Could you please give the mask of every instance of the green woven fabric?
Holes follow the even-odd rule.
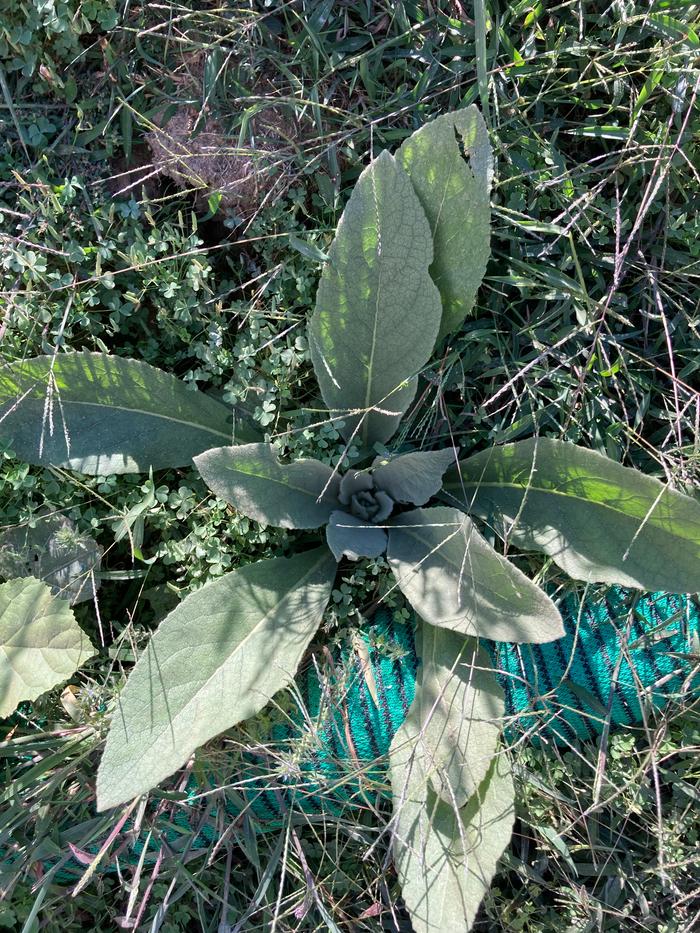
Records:
[[[321,670],[317,656],[297,678],[299,703],[288,724],[274,727],[271,741],[277,752],[272,758],[267,749],[249,754],[235,775],[210,777],[209,786],[230,782],[237,790],[226,794],[223,811],[201,801],[203,787],[192,778],[188,786],[189,801],[179,805],[174,828],[172,817],[149,836],[149,860],[164,846],[174,852],[206,846],[234,819],[258,832],[280,827],[292,809],[309,817],[340,815],[347,805],[357,806],[386,788],[382,760],[413,699],[417,666],[412,622],[396,624],[387,610],[379,610],[360,633],[366,649],[347,648]],[[580,605],[574,595],[560,605],[567,635],[556,642],[539,646],[486,643],[506,697],[506,740],[526,736],[535,743],[564,743],[597,738],[605,724],[627,727],[640,722],[647,711],[667,703],[669,699],[699,685],[689,683],[697,659],[698,605],[686,597],[656,593],[643,596],[614,587]],[[85,868],[65,860],[56,880],[72,880]],[[124,855],[130,863],[142,853],[145,834]]]
[[[510,732],[530,731],[535,742],[568,743],[575,739],[596,739],[607,721],[614,726],[629,726],[643,721],[643,708],[659,707],[691,686],[685,682],[693,669],[699,623],[698,606],[686,597],[661,593],[649,594],[637,599],[634,593],[614,587],[597,597],[586,601],[580,610],[577,597],[569,597],[561,607],[566,629],[566,637],[546,645],[524,645],[494,644],[491,653],[505,691],[508,710],[515,717]]]

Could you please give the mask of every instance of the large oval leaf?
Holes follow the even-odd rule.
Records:
[[[324,400],[333,415],[344,415],[343,435],[347,440],[354,434],[361,444],[369,446],[389,440],[416,393],[416,376],[429,359],[437,335],[441,317],[440,295],[427,271],[433,258],[432,236],[426,216],[408,178],[390,154],[384,151],[360,176],[342,216],[318,288],[316,308],[309,325],[310,352]]]
[[[436,793],[448,803],[461,808],[475,792],[486,776],[497,748],[505,710],[503,693],[496,679],[488,655],[476,639],[421,622],[417,641],[421,665],[416,684],[416,694],[408,714],[417,734],[416,758]]]
[[[461,462],[461,476],[453,474],[444,488],[466,508],[490,522],[516,546],[544,551],[572,577],[588,581],[680,593],[693,593],[700,590],[700,503],[635,470],[625,467],[597,453],[554,439],[534,438],[485,451]]]
[[[131,674],[114,713],[98,774],[97,789],[98,809],[105,810],[149,790],[183,764],[197,747],[226,729],[258,712],[278,690],[290,683],[302,657],[320,623],[331,591],[337,564],[325,546],[289,559],[278,558],[249,565],[211,582],[186,598],[161,624]]]
[[[293,529],[310,529],[319,527],[328,521],[332,512],[339,507],[337,495],[341,480],[330,466],[312,459],[300,460],[290,464],[281,464],[270,444],[259,443],[232,447],[219,447],[205,452],[194,458],[195,465],[211,490],[216,494],[256,521],[275,526]]]
[[[455,509],[438,507],[427,509],[418,509],[401,515],[390,523],[387,557],[398,584],[417,612],[426,622],[470,635],[511,642],[548,642],[563,636],[564,630],[560,615],[550,598],[517,568],[489,545],[467,516]]]
[[[461,810],[437,796],[427,782],[414,754],[418,738],[414,723],[409,720],[396,733],[390,751],[390,770],[394,816],[393,853],[405,903],[409,911],[415,933],[469,933],[483,898],[489,889],[500,858],[510,842],[514,820],[514,788],[508,760],[504,752],[497,755],[477,791]]]
[[[21,701],[34,699],[71,676],[95,651],[89,639],[79,627],[67,601],[54,597],[47,585],[29,577],[8,581],[0,586],[0,718],[10,715]]]
[[[29,463],[61,466],[94,475],[134,472],[189,465],[193,456],[213,446],[233,440],[229,408],[203,393],[190,390],[182,381],[143,362],[99,353],[80,352],[36,357],[0,368],[0,438],[10,441],[18,457]],[[253,440],[249,429],[235,433],[243,440]]]
[[[435,257],[429,271],[440,291],[443,307],[439,339],[456,330],[472,309],[476,294],[483,277],[490,252],[490,212],[489,195],[493,172],[492,154],[485,123],[477,108],[473,105],[465,109],[439,116],[412,134],[397,151],[396,158],[408,175],[424,209],[433,232]]]

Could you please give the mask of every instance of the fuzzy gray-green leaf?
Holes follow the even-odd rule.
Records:
[[[100,584],[99,573],[103,550],[91,536],[78,533],[72,521],[62,513],[51,513],[47,510],[39,513],[33,527],[28,524],[10,527],[0,535],[0,575],[6,578],[32,576],[48,584],[51,588],[53,595],[69,601],[71,605],[93,599]]]
[[[21,701],[34,699],[71,676],[95,651],[89,639],[78,625],[67,601],[53,596],[47,585],[31,577],[9,581],[0,585],[0,718],[10,715]]]
[[[397,151],[396,158],[409,176],[428,218],[434,237],[435,256],[430,272],[440,291],[443,307],[439,339],[456,330],[472,309],[477,291],[482,280],[490,252],[490,210],[489,199],[493,168],[492,154],[485,123],[475,105],[438,117],[414,132]]]
[[[464,513],[452,508],[437,507],[407,512],[391,521],[387,557],[398,584],[417,612],[427,623],[452,629],[466,635],[474,635],[500,641],[544,643],[562,637],[564,630],[559,612],[547,595],[510,562],[491,547]]]
[[[379,556],[385,552],[387,545],[387,535],[385,530],[344,511],[337,511],[332,513],[331,517],[326,529],[327,542],[337,561],[344,555],[353,560],[357,560],[363,557],[374,558]]]
[[[700,590],[700,503],[636,470],[625,467],[597,453],[571,444],[547,438],[531,439],[490,449],[461,462],[461,477],[456,469],[444,487],[457,502],[490,522],[516,546],[544,551],[572,577],[588,581],[680,593],[693,593]]]
[[[450,465],[455,463],[455,451],[450,448],[440,451],[407,453],[388,460],[380,458],[374,460],[372,473],[376,487],[386,491],[395,502],[422,506],[441,489],[443,475]]]
[[[478,640],[420,621],[418,640],[421,665],[416,684],[416,696],[408,714],[419,736],[417,758],[435,792],[444,800],[461,808],[475,792],[487,774],[498,745],[505,710],[503,693],[496,679],[487,652],[479,646]]]
[[[29,463],[58,465],[94,475],[135,472],[189,465],[193,456],[217,444],[234,440],[228,407],[199,391],[192,391],[180,380],[143,362],[99,353],[78,352],[41,356],[8,364],[0,369],[0,439],[9,441],[19,458]],[[244,437],[239,430],[236,434],[244,440],[252,439],[249,430]]]
[[[366,447],[389,440],[416,393],[416,376],[430,358],[441,320],[441,297],[428,272],[433,256],[432,234],[423,209],[406,174],[389,153],[383,152],[360,176],[342,216],[319,285],[315,310],[309,325],[310,353],[323,398],[333,416],[344,415],[343,435],[348,440],[357,429],[356,439]]]
[[[269,444],[259,443],[230,447],[221,447],[209,450],[194,458],[195,465],[211,490],[250,518],[265,524],[292,529],[313,529],[325,524],[339,504],[337,496],[340,480],[331,467],[313,459],[300,460],[289,464],[280,463],[274,450]]]
[[[194,750],[215,735],[258,712],[275,693],[292,681],[300,661],[320,623],[331,591],[337,565],[325,546],[287,559],[277,558],[248,565],[212,581],[186,598],[160,625],[130,676],[114,713],[97,779],[98,808],[104,810],[149,790],[186,762]]]
[[[437,796],[428,783],[416,758],[419,737],[413,720],[409,719],[397,732],[390,749],[390,770],[394,816],[393,853],[403,895],[415,933],[469,933],[483,899],[490,887],[500,858],[510,842],[514,819],[514,788],[508,760],[502,749],[494,759],[478,790],[461,809]]]

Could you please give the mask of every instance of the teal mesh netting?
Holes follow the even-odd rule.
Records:
[[[224,789],[211,796],[206,790],[222,785],[221,775],[210,776],[208,788],[192,777],[187,786],[188,799],[173,804],[167,820],[152,820],[149,829],[133,840],[127,823],[114,846],[123,848],[122,861],[135,862],[148,844],[147,858],[206,847],[234,821],[257,832],[278,828],[295,812],[307,818],[340,816],[345,807],[358,805],[385,791],[384,756],[413,699],[417,664],[413,621],[397,623],[389,612],[380,608],[360,632],[363,648],[349,647],[333,656],[316,655],[296,679],[296,705],[286,721],[273,726],[268,741],[236,762],[236,773],[223,776]],[[696,688],[697,646],[699,616],[697,603],[686,597],[658,593],[642,595],[614,587],[581,603],[574,594],[560,605],[566,628],[565,638],[542,646],[486,643],[506,697],[505,740],[527,739],[540,744],[596,740],[605,726],[632,726],[674,697],[679,698]],[[86,869],[68,854],[54,863],[57,881],[73,880]],[[97,839],[86,854],[96,853],[103,839]]]

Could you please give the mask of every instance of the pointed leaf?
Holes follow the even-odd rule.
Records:
[[[232,447],[221,447],[209,450],[194,458],[195,465],[211,490],[250,518],[268,525],[293,529],[312,529],[325,524],[338,504],[339,478],[328,465],[312,459],[300,460],[290,464],[280,463],[274,450],[270,444],[259,443]]]
[[[455,451],[451,448],[442,451],[406,453],[390,460],[376,458],[373,465],[374,486],[387,492],[395,502],[420,506],[425,504],[441,489],[443,475],[450,465],[455,463]]]
[[[376,558],[385,552],[387,545],[387,535],[385,530],[346,512],[336,510],[332,514],[326,530],[327,542],[338,562],[344,555],[353,560],[357,560],[362,557],[371,558]]]
[[[435,791],[443,800],[460,808],[464,806],[485,778],[497,749],[505,710],[503,693],[496,679],[487,652],[479,646],[479,640],[421,622],[419,628],[421,668],[416,685],[416,695],[408,715],[418,736],[416,754],[417,760]]]
[[[98,809],[105,810],[149,790],[186,762],[194,750],[217,734],[258,712],[276,692],[291,683],[302,657],[320,623],[331,592],[336,565],[326,546],[288,559],[278,558],[249,565],[212,581],[185,599],[161,624],[131,674],[114,713],[98,775],[97,787]]]
[[[0,367],[0,439],[9,440],[18,457],[29,463],[62,466],[93,475],[134,472],[190,465],[191,457],[217,444],[233,440],[229,408],[200,392],[191,390],[177,378],[145,363],[99,353],[79,352],[32,358]],[[244,440],[252,439],[248,429]]]
[[[582,580],[676,593],[693,593],[700,590],[700,503],[633,469],[624,467],[597,453],[554,439],[535,438],[488,450],[461,462],[461,476],[454,474],[444,488],[469,509],[490,522],[516,546],[543,551],[571,576]]]
[[[441,314],[440,296],[427,271],[433,257],[432,235],[425,214],[407,176],[389,153],[383,152],[360,176],[342,216],[319,285],[316,308],[309,325],[309,338],[312,360],[324,400],[333,415],[356,411],[344,418],[343,434],[347,440],[354,434],[360,443],[367,446],[390,439],[416,392],[416,376],[429,359],[437,335]]]
[[[32,576],[48,584],[53,594],[69,601],[71,605],[93,598],[100,584],[98,573],[101,565],[102,549],[90,535],[78,534],[73,523],[65,515],[57,514],[41,514],[35,526],[23,525],[8,528],[0,537],[0,574],[6,578]]]
[[[396,733],[390,751],[390,768],[395,825],[393,844],[394,859],[403,893],[415,933],[467,933],[472,927],[480,905],[491,884],[500,858],[510,842],[514,820],[514,789],[507,756],[502,751],[493,761],[478,790],[463,808],[458,809],[438,797],[428,785],[412,753],[418,736],[409,720]]]
[[[559,612],[549,598],[517,568],[489,545],[466,515],[455,509],[438,507],[429,509],[418,509],[401,515],[391,523],[387,556],[398,584],[417,612],[427,623],[494,640],[516,642],[548,642],[563,636],[564,630]]]
[[[71,676],[95,651],[90,641],[78,625],[67,601],[53,597],[48,585],[29,577],[8,581],[0,586],[0,718],[10,715],[21,701],[34,699]]]
[[[489,197],[493,171],[492,154],[485,122],[474,105],[465,109],[439,116],[412,134],[397,151],[396,158],[408,175],[428,218],[434,238],[435,259],[429,271],[440,291],[443,307],[439,339],[457,330],[472,309],[477,291],[483,278],[490,252],[490,210]]]

